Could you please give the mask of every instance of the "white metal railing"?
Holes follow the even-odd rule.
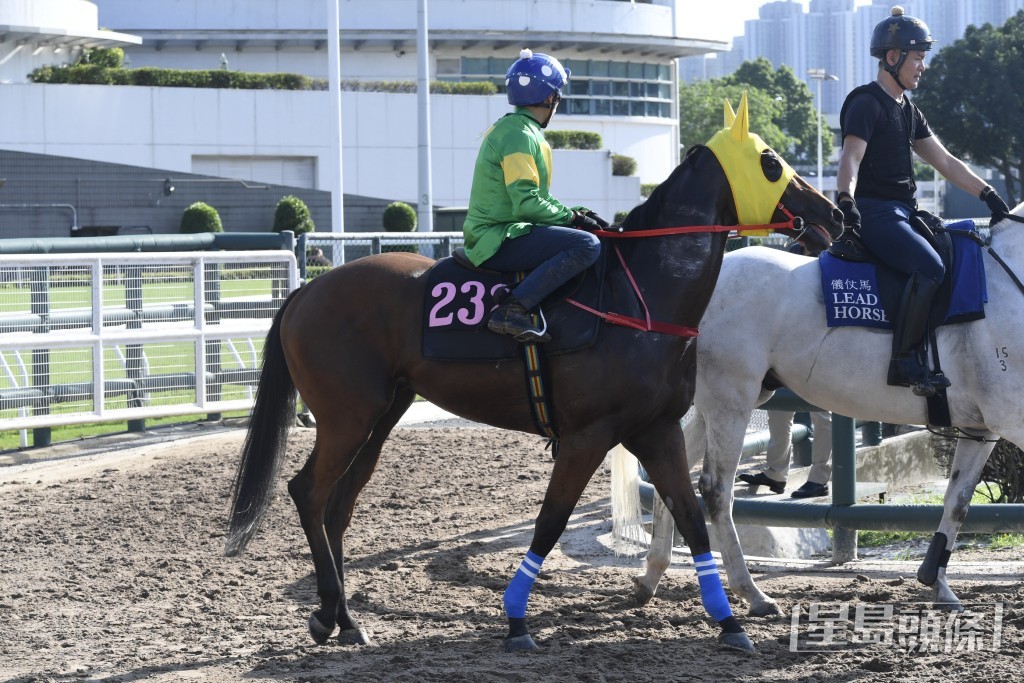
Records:
[[[274,313],[299,282],[294,254],[283,251],[76,254],[6,256],[0,270],[0,431],[73,424],[249,409],[259,377],[259,356]]]

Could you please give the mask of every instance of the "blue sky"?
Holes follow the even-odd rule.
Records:
[[[758,8],[770,0],[678,0],[677,8],[694,22],[700,33],[691,36],[687,30],[685,37],[693,37],[723,40],[730,40],[735,36],[744,34],[744,21],[758,18]],[[870,0],[855,0],[855,6],[870,4]],[[806,11],[809,0],[803,0],[801,3]]]

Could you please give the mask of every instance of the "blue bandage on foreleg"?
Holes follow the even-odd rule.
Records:
[[[733,615],[721,581],[716,563],[711,553],[707,552],[693,557],[694,564],[700,588],[702,603],[709,614],[717,623]]]
[[[527,604],[531,590],[539,572],[544,559],[529,550],[504,594],[504,605],[506,613],[509,618],[525,618]]]

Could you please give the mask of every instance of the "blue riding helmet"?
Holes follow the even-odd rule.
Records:
[[[530,106],[540,104],[553,92],[561,97],[561,89],[568,81],[571,72],[563,67],[557,59],[542,53],[534,53],[527,48],[520,52],[520,58],[509,67],[506,76],[507,97],[509,104],[516,106]]]

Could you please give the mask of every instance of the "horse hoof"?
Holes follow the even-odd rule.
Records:
[[[634,594],[639,604],[644,605],[648,604],[653,598],[655,594],[655,591],[651,589],[642,582],[640,577],[634,577]]]
[[[372,644],[365,630],[361,628],[341,630],[338,635],[338,642],[342,645],[358,645],[363,646]]]
[[[314,613],[309,616],[308,625],[310,634],[314,641],[319,645],[325,644],[333,632],[333,626],[329,627],[324,626]]]
[[[504,648],[505,652],[527,651],[537,651],[539,648],[534,641],[529,633],[519,636],[506,638],[504,641]]]
[[[782,616],[782,612],[777,603],[769,601],[756,605],[752,604],[748,612],[748,616],[759,617],[775,617]]]
[[[955,612],[963,612],[965,609],[962,603],[958,601],[944,602],[935,601],[932,605],[934,609],[938,611]]]
[[[724,648],[751,653],[756,651],[754,645],[745,632],[737,633],[721,633],[718,638],[719,645]]]

